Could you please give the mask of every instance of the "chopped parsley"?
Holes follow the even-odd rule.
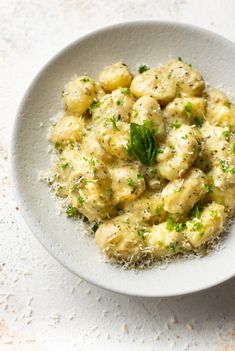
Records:
[[[58,142],[57,141],[54,145],[55,149],[60,150],[61,148],[61,144]]]
[[[208,193],[212,193],[213,185],[211,184],[206,184],[205,186],[207,189]]]
[[[225,101],[224,103],[224,107],[225,105],[229,110],[231,107],[232,103],[228,101]]]
[[[197,115],[194,119],[195,125],[199,127],[203,126],[202,125],[202,119],[198,116]]]
[[[223,135],[224,137],[229,139],[232,133],[231,126],[229,125],[226,127],[225,128],[223,132]]]
[[[184,227],[184,224],[182,223],[176,223],[173,218],[174,217],[170,216],[167,219],[166,228],[167,230],[172,231],[174,230],[178,232],[182,231]]]
[[[140,65],[138,69],[138,71],[141,75],[144,71],[145,72],[150,69],[147,65]]]
[[[188,137],[188,135],[186,133],[183,137],[182,135],[182,139],[186,140]]]
[[[131,113],[131,114],[133,118],[137,118],[138,114],[138,111],[135,109],[133,109]]]
[[[213,218],[217,217],[218,213],[217,214],[217,210],[211,210],[210,213],[211,217]]]
[[[182,61],[184,60],[180,57],[178,57],[178,61],[184,62]]]
[[[130,178],[128,178],[127,181],[128,186],[130,186],[133,190],[134,192],[136,188],[136,182],[134,182],[134,180]]]
[[[80,207],[83,207],[85,201],[84,200],[81,195],[80,197],[79,195],[78,200]]]
[[[73,217],[78,214],[78,212],[77,208],[70,205],[69,205],[66,210],[67,217]]]
[[[70,163],[68,162],[64,163],[61,165],[61,167],[63,170],[67,169],[70,165]]]
[[[156,175],[157,173],[157,168],[155,167],[151,167],[150,170],[150,175]]]
[[[64,97],[65,92],[64,89],[61,93],[61,97]]]
[[[170,241],[169,248],[174,252],[176,252],[176,250],[178,242],[176,241],[172,241],[171,243]]]
[[[137,179],[144,179],[144,176],[141,174],[137,174]]]
[[[198,231],[201,236],[205,235],[204,234],[204,227],[202,223],[198,218],[194,218],[193,220],[189,221],[186,222],[186,224],[187,228],[191,231]]]
[[[94,167],[95,166],[95,162],[93,158],[90,158],[90,159],[84,156],[83,159],[88,162],[88,163],[90,167]]]
[[[173,128],[177,129],[181,127],[181,125],[178,120],[176,120],[171,124],[170,125],[170,126],[173,130]]]
[[[184,111],[188,118],[191,118],[193,113],[193,106],[191,102],[189,101],[185,103],[184,107]]]
[[[121,88],[121,93],[127,96],[130,96],[130,89],[126,87],[125,88]]]
[[[96,100],[94,100],[91,105],[90,104],[88,111],[89,109],[89,113],[92,113],[96,108],[100,107],[101,103],[100,101]]]
[[[112,128],[115,132],[116,131],[120,130],[117,126],[116,122],[117,124],[117,119],[115,115],[110,118],[106,119],[106,122],[108,122],[112,124]]]
[[[144,231],[145,230],[139,229],[137,231],[137,235],[142,239],[144,239],[145,234]]]
[[[199,206],[197,205],[195,205],[191,212],[193,213],[191,214],[195,217],[199,219],[201,216],[201,210]]]

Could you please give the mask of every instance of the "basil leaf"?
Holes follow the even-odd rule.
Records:
[[[131,145],[133,150],[138,158],[142,163],[147,165],[151,164],[156,160],[157,152],[157,148],[155,136],[155,132],[150,130],[148,127],[134,123],[130,123],[130,129]]]

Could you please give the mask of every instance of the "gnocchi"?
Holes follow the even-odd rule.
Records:
[[[66,209],[67,216],[85,220],[90,228],[95,228],[95,241],[100,250],[110,259],[129,266],[146,265],[155,261],[191,252],[198,254],[211,245],[223,230],[228,220],[235,212],[235,108],[229,98],[221,91],[217,89],[205,88],[203,77],[196,69],[179,58],[153,68],[143,65],[137,74],[132,74],[127,65],[120,61],[105,67],[100,73],[98,82],[86,75],[76,77],[66,85],[62,94],[65,112],[62,118],[52,125],[49,138],[55,149],[55,161],[51,168],[50,186],[57,196],[61,198]]]

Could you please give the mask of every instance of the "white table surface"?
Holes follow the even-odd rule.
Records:
[[[126,297],[105,291],[89,284],[70,273],[52,258],[40,245],[25,225],[11,193],[11,180],[8,174],[8,149],[12,126],[18,104],[27,86],[40,67],[60,49],[83,34],[103,26],[124,21],[141,19],[171,20],[192,23],[219,33],[235,42],[235,1],[229,0],[87,0],[0,0],[0,188],[0,350],[46,351],[111,350],[126,351],[132,350],[165,351],[173,349],[179,351],[187,350],[228,351],[235,350],[235,278],[222,285],[203,292],[182,297],[162,299],[150,299]]]

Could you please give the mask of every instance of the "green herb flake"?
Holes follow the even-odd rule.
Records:
[[[150,68],[146,65],[140,65],[138,69],[138,72],[141,74],[149,70]]]
[[[197,206],[196,204],[192,210],[192,215],[197,218],[199,219],[201,216],[201,211],[198,205]]]
[[[177,129],[181,127],[181,125],[178,120],[175,120],[171,125],[170,123],[170,128],[171,128],[174,129],[172,128]]]
[[[80,207],[83,207],[85,201],[84,200],[82,197],[83,196],[78,196],[78,200]]]
[[[61,144],[58,142],[57,141],[54,145],[54,146],[56,150],[60,150],[61,148]]]
[[[231,127],[229,124],[228,126],[224,128],[223,135],[224,137],[229,139],[232,133]]]
[[[228,101],[225,101],[224,103],[224,107],[225,105],[229,110],[231,107],[232,103]]]
[[[140,229],[137,230],[137,236],[138,234],[139,238],[144,239],[145,235],[145,234],[144,230]]]
[[[61,165],[61,167],[63,170],[67,169],[70,165],[70,163],[68,162],[64,163]]]
[[[144,179],[144,176],[141,174],[137,174],[137,179],[140,179],[138,180],[143,179]]]
[[[88,162],[89,165],[92,169],[95,165],[95,162],[93,158],[88,158],[84,156],[83,159],[87,162]]]
[[[130,89],[126,87],[125,88],[121,88],[121,93],[127,96],[130,96]]]
[[[175,227],[176,232],[181,232],[184,228],[184,224],[182,223],[177,223],[176,222]]]
[[[131,114],[133,118],[137,118],[138,116],[138,110],[134,109],[133,109],[131,113]]]
[[[100,107],[101,103],[100,101],[96,100],[94,100],[91,105],[90,105],[88,109],[90,114],[97,108]]]
[[[193,113],[193,106],[191,102],[189,101],[185,103],[184,107],[184,111],[188,118],[191,118]]]
[[[184,62],[182,61],[184,60],[180,57],[178,57],[178,61]]]
[[[155,135],[155,132],[150,130],[150,129],[135,123],[131,123],[130,126],[131,145],[134,152],[139,160],[144,164],[149,165],[155,162],[157,154],[157,147]]]
[[[152,167],[151,169],[150,167],[150,173],[149,171],[150,175],[156,175],[157,173],[157,168],[156,167]]]
[[[175,223],[173,217],[170,216],[167,218],[166,229],[170,231],[174,230],[175,226]]]
[[[207,189],[208,193],[212,193],[213,185],[211,184],[206,184],[205,186]]]
[[[186,227],[191,231],[195,231],[199,232],[199,233],[202,237],[204,234],[204,227],[202,223],[198,218],[194,218],[193,220],[189,221],[186,222]]]
[[[106,119],[106,124],[107,122],[112,124],[112,129],[115,131],[121,130],[117,127],[117,119],[115,115],[110,118]]]
[[[220,166],[224,173],[225,171],[225,173],[229,172],[229,165],[227,160],[220,160]]]
[[[70,205],[69,205],[66,210],[67,217],[73,217],[77,215],[78,213],[78,212],[77,208]]]
[[[184,140],[188,139],[188,135],[186,133],[183,137],[182,135],[182,139]]]
[[[198,116],[197,115],[194,119],[195,124],[197,127],[201,127],[202,125],[202,119]]]
[[[170,241],[169,248],[174,252],[176,252],[176,250],[178,242],[176,241],[172,241],[171,243]]]
[[[65,93],[64,89],[61,93],[61,97],[64,97]]]
[[[136,188],[136,182],[134,182],[134,180],[130,178],[128,178],[127,181],[128,186],[130,186],[133,190],[134,192]]]
[[[210,211],[210,215],[212,218],[216,218],[218,214],[217,211],[218,210],[212,210]]]

